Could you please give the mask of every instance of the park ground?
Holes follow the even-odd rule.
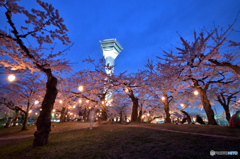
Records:
[[[61,159],[74,158],[78,159],[93,158],[101,158],[105,159],[112,158],[135,159],[170,158],[186,158],[196,159],[201,158],[205,159],[209,158],[213,159],[218,158],[239,158],[240,155],[234,156],[223,156],[217,155],[213,156],[209,155],[211,150],[218,151],[238,151],[240,154],[240,129],[232,128],[225,126],[195,125],[183,125],[161,124],[132,123],[128,124],[120,124],[112,122],[106,122],[99,126],[96,122],[93,129],[89,131],[89,123],[71,122],[61,124],[59,123],[54,123],[50,134],[49,143],[46,145],[30,150],[29,149],[33,141],[33,133],[36,131],[35,126],[29,126],[27,131],[20,131],[22,127],[14,127],[6,128],[0,127],[0,159],[23,158],[31,159],[35,158],[54,159]]]

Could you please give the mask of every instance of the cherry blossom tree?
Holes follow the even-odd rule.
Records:
[[[183,84],[181,80],[180,75],[183,69],[181,68],[181,64],[177,62],[170,61],[160,58],[159,59],[163,60],[157,62],[155,66],[152,61],[148,60],[148,62],[146,66],[147,70],[145,71],[148,77],[147,81],[149,85],[149,93],[151,93],[155,98],[160,99],[164,105],[165,115],[166,113],[165,123],[171,123],[170,115],[169,110],[170,110],[169,106],[172,101],[173,101],[174,97],[183,86]],[[187,85],[186,83],[185,86]]]
[[[1,100],[0,102],[10,109],[16,111],[16,118],[15,123],[21,110],[25,115],[22,130],[27,130],[27,122],[29,114],[36,105],[35,101],[38,101],[42,99],[45,90],[44,87],[44,82],[40,79],[40,75],[32,75],[29,73],[25,73],[25,75],[23,76],[18,76],[18,79],[14,82],[10,82],[5,84],[0,87],[1,95]]]
[[[132,74],[125,75],[125,73],[119,74],[118,76],[114,76],[112,81],[114,86],[119,88],[123,92],[130,98],[133,104],[132,107],[131,121],[133,122],[137,122],[138,120],[138,113],[139,101],[139,97],[141,90],[141,86],[142,88],[144,84],[143,79],[144,81],[144,76],[143,72],[140,71],[136,73],[130,73]]]
[[[217,66],[222,68],[226,67],[230,68],[233,72],[239,75],[240,75],[240,69],[239,62],[237,62],[239,55],[240,46],[240,42],[232,41],[233,40],[228,40],[230,31],[231,32],[235,30],[232,29],[237,20],[237,18],[240,12],[239,12],[234,22],[224,31],[221,28],[221,31],[219,31],[219,28],[215,27],[213,31],[209,32],[207,31],[208,34],[212,36],[211,37],[217,47],[216,48],[211,50],[208,54],[205,55],[205,59],[202,60],[207,60],[214,64],[214,66]],[[228,45],[229,49],[233,50],[234,48],[234,51],[233,51],[226,50],[222,51],[218,48],[223,44],[227,43],[228,41]],[[235,34],[240,34],[237,32],[235,32]]]
[[[14,106],[14,102],[13,104],[12,101],[7,101],[6,98],[0,98],[0,111],[4,110],[9,109],[13,111],[15,111],[15,117],[13,121],[13,125],[11,126],[16,126],[16,124],[18,120],[19,114],[21,113],[21,109],[17,106]]]
[[[93,64],[95,66],[95,70],[91,71],[92,70],[82,70],[76,73],[69,78],[69,82],[72,89],[73,87],[72,94],[74,94],[77,100],[78,99],[84,99],[90,102],[94,103],[101,109],[102,113],[103,120],[107,120],[108,116],[107,113],[108,109],[111,104],[111,99],[107,99],[108,94],[112,94],[112,85],[110,82],[109,74],[108,76],[105,72],[105,71],[104,59],[99,59],[99,64],[95,64],[93,60],[89,58],[83,61],[86,62]]]
[[[121,91],[117,90],[116,89],[115,87],[114,92],[114,93],[112,105],[109,110],[109,114],[111,114],[108,116],[114,117],[118,117],[118,115],[120,119],[120,123],[124,120],[122,119],[126,120],[127,117],[130,116],[131,112],[130,113],[131,109],[131,101],[127,98],[126,94]]]
[[[219,102],[223,108],[225,112],[226,118],[229,122],[231,116],[230,113],[230,111],[232,104],[236,103],[239,98],[240,93],[239,84],[240,84],[239,81],[235,81],[235,82],[230,84],[224,85],[216,85],[213,89],[212,93],[214,96],[215,101]]]
[[[5,15],[8,25],[0,29],[0,55],[8,57],[0,59],[0,64],[13,70],[24,70],[29,69],[33,72],[38,71],[46,75],[47,79],[46,88],[46,92],[42,104],[42,110],[37,121],[37,130],[34,134],[34,140],[32,148],[44,145],[48,143],[49,134],[51,130],[51,113],[57,94],[57,79],[52,73],[57,71],[62,72],[70,69],[70,67],[65,59],[60,57],[63,55],[64,51],[54,53],[54,49],[47,49],[44,44],[53,44],[53,41],[61,42],[64,46],[70,43],[69,39],[66,33],[68,31],[66,27],[63,23],[64,19],[59,16],[59,12],[51,4],[45,3],[39,0],[35,1],[42,7],[39,10],[35,9],[27,10],[23,7],[18,5],[17,0],[0,0],[0,6],[6,10]],[[26,19],[21,25],[14,23],[13,18],[17,14]],[[30,45],[27,43],[31,40],[32,44]]]
[[[76,100],[75,102],[73,98],[75,97],[71,92],[72,88],[69,83],[68,78],[63,78],[65,79],[59,78],[59,83],[57,87],[58,91],[58,93],[57,97],[58,101],[54,103],[54,108],[55,112],[60,112],[60,123],[63,123],[66,119],[66,115],[69,122],[69,115],[70,115],[68,111],[69,110],[71,106],[76,105]]]
[[[172,62],[181,63],[181,67],[183,70],[181,74],[183,81],[188,81],[192,82],[192,86],[198,91],[201,98],[202,104],[208,118],[208,124],[217,125],[217,124],[214,118],[214,113],[211,107],[211,104],[207,95],[208,90],[210,85],[219,83],[226,84],[232,82],[232,77],[229,73],[229,70],[225,69],[220,69],[212,66],[206,59],[211,58],[210,53],[217,51],[224,41],[223,39],[213,46],[209,46],[208,43],[209,40],[212,36],[214,32],[210,33],[205,37],[202,31],[197,38],[195,31],[194,33],[194,40],[192,43],[188,42],[181,37],[180,38],[182,42],[183,48],[176,48],[179,52],[175,55],[171,52],[169,53],[165,52],[166,60]],[[209,56],[206,58],[207,54]]]

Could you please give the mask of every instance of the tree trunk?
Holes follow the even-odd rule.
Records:
[[[67,122],[71,121],[70,120],[70,116],[71,115],[67,114]]]
[[[22,130],[27,130],[27,122],[29,113],[28,110],[27,110],[25,114],[23,125],[21,130],[24,131]]]
[[[106,107],[107,106],[103,107],[102,112],[102,120],[105,121],[108,119],[107,110],[106,111]]]
[[[86,106],[84,110],[84,114],[83,118],[86,123],[87,120],[86,118],[87,114],[86,116],[87,112]]]
[[[16,126],[17,120],[18,122],[18,117],[21,111],[18,109],[16,111],[16,115],[14,121],[13,126]]]
[[[44,99],[42,103],[42,110],[38,118],[37,125],[37,130],[34,134],[34,139],[32,147],[33,148],[44,145],[48,143],[49,135],[49,134],[51,130],[51,114],[56,97],[58,92],[57,89],[57,78],[55,78],[52,74],[50,69],[46,70],[44,70],[47,75],[48,79],[46,85],[46,93],[44,97]]]
[[[138,98],[135,98],[133,97],[131,98],[133,103],[132,112],[131,121],[133,122],[137,122],[138,120]]]
[[[90,120],[89,119],[90,109],[89,109],[87,114],[87,118],[86,116],[88,123]]]
[[[151,123],[152,120],[150,118],[150,114],[148,117],[147,123]]]
[[[120,116],[120,125],[122,122],[122,112],[121,110],[119,114]]]
[[[201,90],[200,92],[201,98],[202,103],[208,119],[208,125],[218,125],[215,119],[214,118],[214,113],[211,107],[211,105],[207,97],[206,92]]]
[[[165,94],[164,96],[165,100],[164,101],[164,108],[166,116],[164,123],[171,123],[171,120],[169,110],[169,103],[168,98]]]
[[[140,110],[138,116],[138,122],[142,122],[142,119],[141,121],[142,117],[142,110]]]
[[[229,107],[226,105],[222,107],[224,108],[226,114],[226,118],[228,121],[229,123],[230,118],[230,114]]]
[[[64,115],[64,122],[67,122],[67,112],[65,112]]]
[[[60,122],[61,123],[63,123],[65,120],[65,113],[66,107],[63,107],[61,111]]]

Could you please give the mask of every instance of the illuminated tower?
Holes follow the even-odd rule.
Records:
[[[105,70],[106,74],[110,75],[114,74],[114,61],[119,54],[123,48],[121,46],[117,41],[116,39],[105,39],[107,40],[100,41],[101,45],[101,52],[102,52],[104,57],[106,61],[106,66]],[[111,100],[112,95],[113,94],[109,92],[109,94],[108,92],[105,98],[105,101],[111,103],[112,99]],[[111,69],[108,68],[110,67]]]
[[[107,74],[111,75],[111,73],[114,74],[114,61],[123,48],[121,46],[117,41],[116,39],[105,39],[107,40],[100,41],[101,45],[101,52],[102,52],[104,57],[106,61],[106,68],[105,70]],[[107,66],[112,67],[111,69],[107,69]]]

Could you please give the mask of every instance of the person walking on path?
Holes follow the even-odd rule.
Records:
[[[95,114],[96,112],[94,107],[90,109],[89,118],[90,126],[90,130],[92,130],[93,125],[95,118]]]

